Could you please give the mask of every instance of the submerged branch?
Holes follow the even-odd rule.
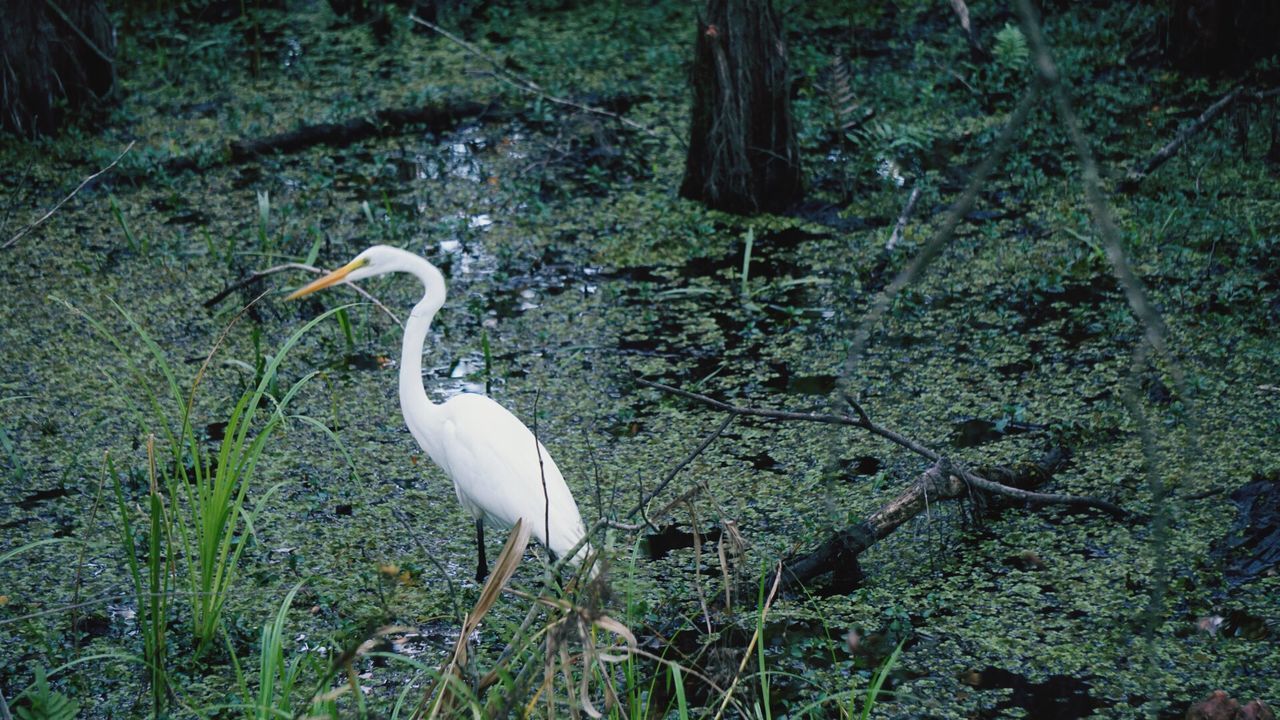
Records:
[[[1244,92],[1243,86],[1234,89],[1208,108],[1192,122],[1181,129],[1172,141],[1164,146],[1139,169],[1131,171],[1119,188],[1125,191],[1132,191],[1151,173],[1175,155],[1187,141],[1204,129],[1219,115],[1238,100]]]
[[[436,133],[454,129],[462,120],[481,116],[496,110],[492,104],[472,101],[459,101],[439,106],[381,109],[359,117],[340,122],[305,125],[294,130],[260,138],[231,141],[220,157],[187,156],[170,159],[165,165],[167,171],[192,170],[212,165],[238,164],[254,160],[260,156],[275,153],[294,153],[317,145],[344,146],[372,137],[392,135],[409,126],[425,126]]]
[[[825,414],[821,413],[784,411],[733,405],[707,396],[660,383],[639,378],[635,378],[638,384],[701,403],[717,409],[739,415],[759,417],[774,420],[801,421],[852,426],[869,431],[931,460],[935,460],[940,456],[935,452],[903,435],[874,424],[864,412],[858,417],[840,414]]]
[[[411,14],[410,21],[427,28],[451,41],[469,53],[487,62],[493,69],[493,76],[524,92],[533,94],[553,104],[565,107],[614,120],[627,127],[653,137],[659,137],[659,133],[651,128],[612,111],[551,94],[536,83],[510,71],[498,60],[475,45],[441,27],[436,24]],[[683,144],[684,138],[676,134],[676,139]]]

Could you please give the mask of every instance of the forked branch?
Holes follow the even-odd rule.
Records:
[[[862,579],[858,559],[861,553],[911,519],[926,511],[930,504],[940,500],[969,498],[990,504],[1001,498],[987,496],[972,484],[945,458],[941,458],[918,477],[898,495],[862,521],[835,531],[813,551],[784,561],[784,586],[790,589],[809,584],[818,577],[831,572],[831,591],[848,592]],[[1065,462],[1067,455],[1064,450],[1055,448],[1036,461],[1011,468],[984,469],[984,474],[997,474],[1007,483],[1000,486],[1021,489],[1041,485]]]
[[[846,398],[858,416],[784,411],[733,405],[701,394],[638,378],[638,384],[701,403],[717,409],[737,415],[750,416],[782,421],[800,421],[842,425],[860,428],[894,443],[936,463],[946,460],[941,454],[906,436],[872,422],[865,410],[850,398]],[[1119,518],[1127,517],[1128,513],[1121,507],[1105,500],[1082,496],[1039,493],[993,481],[955,463],[947,462],[948,470],[970,485],[987,493],[1037,505],[1061,505],[1097,509]]]

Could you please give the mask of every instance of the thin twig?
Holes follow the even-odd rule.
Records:
[[[30,171],[36,160],[34,154],[27,162],[25,166],[18,175],[17,185],[12,188],[2,216],[0,216],[0,234],[4,233],[9,224],[10,220],[18,206],[29,198],[32,192],[30,185],[32,181]]]
[[[544,547],[551,553],[551,540],[549,518],[550,506],[548,489],[543,458],[543,448],[538,438],[538,405],[540,397],[540,388],[536,388],[534,396],[532,414],[532,432],[538,464],[544,503]]]
[[[936,460],[940,457],[938,453],[919,443],[898,433],[875,424],[863,412],[860,417],[841,414],[826,414],[820,413],[783,411],[734,405],[697,393],[640,378],[635,378],[638,384],[702,403],[730,413],[759,417],[775,420],[802,421],[858,427],[884,438],[932,461]]]
[[[444,578],[447,586],[451,605],[454,617],[461,618],[465,617],[458,603],[458,595],[450,574],[434,553],[430,552],[420,540],[408,518],[399,508],[393,508],[392,513],[404,526],[409,536],[414,542],[425,557],[434,565],[440,576]]]
[[[716,439],[727,429],[737,415],[730,412],[719,427],[710,434],[689,454],[679,463],[670,470],[653,490],[646,495],[639,505],[632,513],[633,518],[638,512],[653,531],[658,529],[650,523],[645,513],[648,505],[665,489],[678,473],[686,467],[703,452]]]
[[[1134,272],[1126,256],[1118,229],[1103,189],[1099,168],[1078,118],[1074,112],[1046,40],[1029,0],[1017,0],[1016,4],[1040,79],[1051,93],[1059,116],[1079,157],[1085,195],[1114,274],[1122,288],[1132,312],[1142,326],[1147,342],[1166,361],[1180,398],[1190,410],[1191,399],[1184,372],[1168,344],[1168,330],[1163,318],[1151,303],[1141,282]]]
[[[46,221],[88,184],[114,167],[132,148],[137,142],[132,140],[119,155],[110,163],[100,170],[87,177],[69,194],[57,203],[36,221],[30,224],[6,241],[0,249],[6,249],[10,247],[27,234]]]
[[[784,421],[802,421],[858,427],[895,443],[925,458],[936,462],[942,457],[939,453],[901,434],[878,425],[871,421],[863,409],[857,408],[860,416],[782,411],[733,405],[707,396],[647,380],[636,378],[638,384],[692,400],[731,413]],[[1091,497],[1059,494],[1038,493],[1008,486],[985,478],[953,461],[952,471],[970,484],[989,493],[1039,505],[1062,505],[1088,507],[1100,510],[1117,517],[1128,517],[1128,512],[1114,503]]]
[[[760,632],[763,625],[763,618],[767,615],[776,596],[782,577],[782,566],[779,562],[770,592],[761,610],[761,622],[757,626],[745,651],[742,659],[733,679],[715,716],[714,720],[718,720],[722,717],[735,689],[760,637]]]
[[[694,586],[702,612],[707,635],[709,636],[713,633],[710,612],[702,582],[702,543],[695,503],[689,502],[687,506],[689,513],[694,554],[693,564],[694,570]]]
[[[313,266],[300,263],[286,263],[261,270],[255,271],[242,280],[226,288],[204,302],[204,307],[208,308],[216,305],[232,293],[262,279],[269,275],[287,270],[301,270],[317,274],[323,274],[328,271]],[[349,283],[342,283],[368,300],[400,326],[403,326],[401,320],[379,300],[360,286]]]
[[[605,516],[605,511],[603,507],[602,492],[602,481],[599,467],[595,455],[595,449],[590,436],[587,426],[583,424],[580,428],[583,437],[583,441],[587,449],[588,458],[592,468],[592,473],[594,489],[594,494],[596,514],[597,518]]]
[[[82,587],[82,571],[88,547],[87,543],[81,546],[75,569],[73,584],[73,592],[71,600],[72,608],[70,615],[70,620],[73,650],[78,657],[80,649],[80,639],[77,627],[78,621],[78,613],[75,608],[79,600]],[[104,462],[103,470],[100,476],[94,503],[91,510],[86,527],[95,527],[96,518],[100,505],[106,478],[108,473]]]
[[[951,239],[960,222],[973,206],[980,190],[988,177],[1002,159],[1029,113],[1037,96],[1036,87],[1031,85],[1003,128],[994,146],[972,174],[964,190],[949,209],[939,230],[901,272],[876,297],[854,334],[853,342],[838,381],[842,391],[846,389],[855,367],[863,356],[872,331],[883,318],[897,294],[916,280]]]
[[[494,76],[519,90],[536,95],[552,103],[591,114],[612,119],[628,127],[654,137],[661,137],[656,130],[611,111],[550,94],[535,82],[516,74],[505,68],[501,62],[475,45],[435,24],[411,14],[408,19],[441,35],[470,53],[482,59],[492,67]],[[676,136],[679,141],[683,142],[683,137]]]
[[[689,502],[696,495],[707,489],[707,485],[705,481],[698,481],[690,488],[651,514],[657,516],[664,516],[673,511],[676,507]],[[654,528],[653,524],[645,516],[645,522],[649,528]]]
[[[195,405],[196,394],[216,353],[233,329],[255,304],[265,297],[268,291],[263,291],[239,309],[230,322],[223,328],[205,357],[193,380],[188,399],[183,411],[182,428],[183,433],[187,432],[190,427],[191,415]],[[185,477],[185,471],[179,466],[175,471]],[[175,456],[175,463],[181,463],[181,456]],[[84,315],[82,311],[77,313]]]

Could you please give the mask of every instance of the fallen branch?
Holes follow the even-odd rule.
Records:
[[[137,143],[134,141],[129,143],[121,153],[105,167],[87,177],[69,194],[57,203],[36,221],[26,226],[2,245],[0,249],[7,249],[31,231],[46,221],[88,184],[117,165],[120,161],[132,148]]]
[[[838,414],[804,413],[737,406],[706,396],[655,382],[637,378],[638,384],[692,400],[737,415],[752,416],[784,421],[802,421],[851,426],[865,430],[890,441],[936,463],[944,458],[939,453],[901,434],[873,423],[866,412],[851,398],[844,398],[858,413],[857,417]],[[1104,500],[1082,496],[1038,493],[992,481],[957,464],[950,464],[950,472],[956,473],[967,483],[985,492],[1037,505],[1060,505],[1098,509],[1119,518],[1126,518],[1129,513],[1119,506]]]
[[[240,164],[273,153],[294,153],[317,145],[344,146],[372,137],[392,135],[407,126],[425,126],[435,133],[454,129],[462,120],[481,116],[495,111],[493,104],[467,101],[463,101],[442,106],[377,110],[370,115],[341,122],[306,125],[294,130],[257,139],[232,141],[227,147],[226,153],[222,157],[206,158],[188,156],[170,159],[164,166],[169,171],[191,170],[211,165]]]
[[[1204,129],[1218,116],[1242,97],[1244,90],[1242,86],[1234,89],[1205,110],[1191,123],[1183,127],[1173,139],[1163,147],[1138,170],[1131,171],[1120,185],[1120,189],[1127,192],[1135,190],[1146,177],[1170,159],[1193,137]]]
[[[435,24],[411,14],[408,18],[413,22],[427,28],[451,41],[471,54],[483,60],[493,68],[493,76],[524,92],[536,95],[551,103],[614,120],[625,126],[653,137],[659,137],[659,133],[653,129],[617,113],[595,106],[587,105],[570,99],[552,95],[536,83],[512,72],[494,57],[473,44]],[[676,139],[683,143],[683,137],[677,135]]]
[[[270,275],[287,270],[302,270],[316,274],[323,274],[328,271],[312,266],[299,263],[286,263],[252,273],[242,280],[229,286],[204,302],[204,307],[210,308],[217,304],[234,292],[250,285]],[[400,319],[380,301],[361,287],[351,284],[346,284],[353,290],[368,300],[399,325],[403,326]]]
[[[886,537],[903,524],[928,509],[930,503],[942,500],[968,498],[999,502],[1002,496],[987,496],[980,490],[970,485],[946,458],[940,458],[896,497],[861,522],[837,531],[814,550],[802,556],[784,562],[784,587],[789,589],[808,584],[825,573],[832,573],[831,591],[848,592],[862,579],[857,557],[878,541]],[[1014,469],[998,468],[983,471],[988,474],[998,474],[1007,485],[1021,489],[1041,485],[1066,461],[1067,453],[1061,449],[1052,449],[1037,461]]]
[[[783,411],[737,406],[700,394],[640,378],[635,379],[638,384],[701,403],[733,414],[752,416],[775,420],[792,421],[802,421],[853,426],[869,431],[931,460],[937,460],[939,455],[926,447],[897,433],[872,423],[864,410],[858,418],[846,415]],[[861,410],[860,406],[854,405],[857,410]]]

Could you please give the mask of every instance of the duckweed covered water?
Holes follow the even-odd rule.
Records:
[[[640,375],[750,405],[798,410],[827,408],[854,326],[874,294],[928,237],[1025,82],[1013,65],[976,65],[941,9],[922,2],[864,9],[803,7],[789,21],[811,201],[791,217],[742,218],[713,213],[673,197],[682,167],[691,7],[617,4],[482,16],[466,32],[546,88],[584,98],[628,97],[627,116],[657,129],[656,137],[620,130],[604,119],[563,112],[494,81],[457,45],[397,29],[385,46],[316,5],[253,13],[263,30],[260,75],[249,73],[252,47],[229,26],[189,26],[183,43],[145,23],[122,36],[124,102],[100,126],[37,145],[3,140],[6,238],[136,139],[119,172],[86,188],[41,228],[4,252],[5,318],[0,346],[0,553],[40,540],[56,540],[0,562],[0,690],[10,699],[44,668],[102,654],[52,678],[89,718],[149,713],[140,640],[105,460],[108,453],[133,504],[146,497],[146,435],[162,434],[118,352],[68,306],[101,321],[159,388],[163,378],[116,304],[155,338],[185,388],[222,337],[196,398],[194,421],[215,448],[229,407],[290,333],[327,308],[361,299],[347,290],[285,304],[281,294],[311,277],[302,271],[276,273],[206,309],[204,302],[253,271],[292,261],[335,267],[373,242],[409,247],[445,270],[450,296],[427,341],[424,382],[433,398],[486,390],[537,430],[574,489],[584,516],[621,518],[723,419],[715,413],[633,384]],[[1215,688],[1280,705],[1280,585],[1273,562],[1239,575],[1254,525],[1242,524],[1240,488],[1265,498],[1280,464],[1276,272],[1280,230],[1274,168],[1260,161],[1273,104],[1246,130],[1248,161],[1225,125],[1210,130],[1134,194],[1112,198],[1134,264],[1166,319],[1193,397],[1179,397],[1164,362],[1131,367],[1140,332],[1111,277],[1082,203],[1074,160],[1047,109],[1035,117],[949,250],[898,301],[847,380],[875,420],[968,463],[1003,463],[1034,457],[1051,439],[1070,443],[1074,459],[1045,489],[1107,498],[1138,514],[1132,521],[1048,508],[975,518],[968,503],[941,503],[861,556],[862,586],[848,594],[785,597],[774,604],[762,637],[775,717],[845,692],[810,715],[832,717],[901,640],[905,647],[875,717],[1174,717]],[[271,441],[248,492],[249,506],[262,502],[224,618],[229,647],[246,663],[288,589],[305,579],[288,617],[288,653],[330,658],[373,626],[403,625],[381,648],[434,665],[446,656],[475,593],[471,526],[446,480],[405,432],[396,402],[400,327],[368,303],[308,334],[283,362],[280,388],[317,371],[289,407],[333,431],[294,418]],[[650,560],[637,533],[611,531],[606,542],[615,592],[609,611],[632,627],[646,649],[677,658],[719,682],[731,676],[756,625],[754,597],[739,597],[725,614],[718,548],[731,526],[747,543],[736,571],[745,584],[881,506],[927,465],[896,446],[852,431],[741,418],[679,474],[659,503],[704,482],[696,501],[654,521],[685,542]],[[1156,7],[1062,10],[1047,25],[1102,155],[1113,168],[1145,157],[1227,87],[1124,58],[1159,21]],[[477,118],[446,134],[417,132],[172,175],[158,169],[169,156],[217,157],[225,142],[394,106],[491,99],[505,119]],[[192,664],[185,617],[169,618],[175,716],[211,715],[239,693],[224,647]],[[880,124],[843,141],[832,133],[824,68],[839,53]],[[877,159],[889,152],[926,189],[899,249],[882,250],[909,191],[876,176]],[[376,716],[387,714],[412,673],[400,664],[369,660],[357,666]],[[511,596],[477,633],[481,666],[495,658],[527,608]],[[1122,400],[1131,377],[1153,433],[1164,504],[1153,500],[1138,427]],[[414,282],[391,276],[362,285],[401,317],[418,297]],[[541,565],[528,558],[515,583],[536,589]],[[690,682],[691,701],[719,702],[708,686]],[[761,697],[754,673],[740,689],[748,705]],[[974,7],[983,28],[1005,21]],[[1149,520],[1166,512],[1166,538]]]

